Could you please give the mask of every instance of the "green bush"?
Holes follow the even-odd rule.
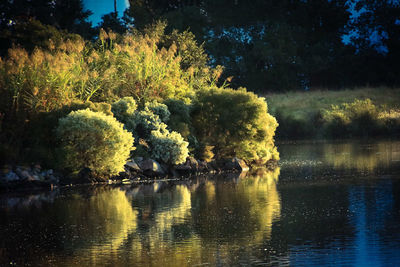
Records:
[[[168,99],[163,103],[167,106],[170,113],[170,118],[168,122],[168,128],[179,133],[186,139],[188,139],[190,134],[191,134],[191,127],[190,106],[185,103],[181,100],[173,99]]]
[[[65,156],[64,166],[73,171],[78,171],[85,167],[89,168],[95,173],[102,176],[115,175],[124,170],[124,165],[130,155],[130,151],[134,149],[133,146],[134,139],[130,133],[123,129],[123,125],[117,121],[114,117],[103,114],[105,113],[96,112],[86,109],[71,112],[68,116],[59,120],[59,124],[56,132],[58,137],[61,141]]]
[[[118,120],[125,121],[131,116],[132,116],[137,109],[137,105],[135,100],[131,97],[124,97],[113,103],[112,106],[111,110],[113,114]]]
[[[243,89],[236,90],[230,89],[216,88],[205,91],[199,92],[195,102],[192,114],[194,131],[200,142],[206,145],[214,146],[214,152],[217,158],[221,158],[237,156],[249,162],[264,163],[269,160],[279,160],[279,155],[275,147],[273,138],[278,125],[274,117],[268,114],[267,105],[265,99]]]
[[[133,118],[134,115],[137,109],[137,105],[135,100],[131,97],[125,97],[111,104],[112,108],[111,109],[114,116],[118,121],[124,124],[124,128],[131,132],[134,132],[135,124]]]
[[[125,124],[125,128],[132,133],[137,141],[136,146],[138,149],[135,153],[136,156],[141,156],[150,157],[168,164],[178,164],[186,160],[188,153],[188,142],[185,141],[179,133],[168,131],[166,122],[168,122],[170,115],[168,108],[165,104],[154,102],[145,103],[143,110],[137,110],[133,98],[126,97],[112,104],[114,115],[119,121]]]
[[[381,120],[379,120],[379,109],[374,105],[370,99],[360,100],[356,99],[353,103],[345,103],[339,106],[334,105],[328,110],[324,110],[322,117],[326,134],[332,137],[365,136],[374,136],[380,134],[383,125]]]
[[[143,110],[149,111],[154,114],[158,116],[162,122],[167,124],[170,118],[170,112],[168,109],[167,105],[154,101],[149,102],[145,103],[145,109]]]
[[[151,157],[157,160],[161,160],[165,163],[170,164],[179,164],[184,162],[188,156],[188,142],[185,141],[179,133],[173,131],[169,132],[152,131],[152,133],[149,139],[151,146]]]

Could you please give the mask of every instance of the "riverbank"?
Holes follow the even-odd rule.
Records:
[[[167,166],[166,164],[160,163],[152,159],[144,159],[140,156],[129,160],[124,167],[124,171],[115,176],[107,177],[103,177],[96,175],[94,171],[86,168],[75,174],[63,174],[62,172],[51,169],[43,169],[38,163],[30,166],[16,166],[6,165],[2,166],[0,174],[0,191],[7,191],[31,189],[51,189],[61,186],[69,186],[81,184],[128,184],[140,182],[150,182],[160,180],[174,180],[189,179],[193,176],[201,175],[216,174],[231,172],[246,172],[251,169],[243,160],[236,158],[221,160],[215,160],[208,162],[198,160],[192,157],[188,157],[185,163],[177,165]],[[278,163],[270,161],[265,167],[269,169],[274,169]]]
[[[376,88],[361,88],[336,91],[330,90],[319,90],[303,92],[292,92],[281,94],[268,94],[263,96],[267,99],[269,112],[278,120],[279,126],[276,133],[276,139],[280,140],[295,139],[309,139],[313,138],[326,139],[364,137],[375,137],[379,136],[398,137],[400,128],[400,88],[393,89],[384,87]],[[367,98],[372,101],[370,103],[366,102]],[[347,118],[352,115],[354,118]]]

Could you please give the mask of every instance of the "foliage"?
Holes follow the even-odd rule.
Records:
[[[339,130],[340,137],[347,134],[359,136],[367,136],[376,135],[379,130],[378,114],[379,114],[378,108],[374,105],[370,99],[366,99],[364,100],[356,100],[352,103],[345,103],[340,106],[334,106],[329,110],[323,110],[323,121],[325,126],[328,130],[330,135],[334,136],[338,133],[334,131]]]
[[[332,83],[337,84],[337,72],[343,74],[338,67],[341,55],[354,52],[345,49],[341,36],[350,18],[350,13],[344,0],[305,1],[297,0],[291,1],[287,0],[273,1],[255,0],[250,3],[246,1],[176,1],[172,4],[167,1],[157,0],[147,1],[131,0],[128,14],[134,18],[135,24],[139,27],[151,23],[155,19],[167,20],[171,29],[185,30],[189,27],[198,40],[204,41],[204,47],[211,56],[213,64],[219,64],[226,67],[225,77],[233,76],[232,84],[236,87],[245,86],[253,91],[302,89],[312,86],[328,86]]]
[[[124,128],[127,129],[132,132],[135,126],[134,122],[133,122],[132,118],[134,114],[137,109],[137,105],[135,100],[131,97],[124,97],[113,103],[112,104],[112,109],[111,109],[114,116],[117,120],[124,124]]]
[[[323,110],[331,110],[332,105],[337,106],[341,106],[345,103],[351,103],[358,99],[364,99],[369,98],[378,108],[379,114],[378,122],[380,119],[379,133],[374,133],[378,135],[395,135],[395,131],[385,126],[382,129],[382,124],[390,126],[390,122],[385,122],[381,114],[395,111],[399,108],[400,96],[399,89],[381,87],[375,88],[367,87],[369,88],[360,88],[337,91],[318,90],[305,92],[293,92],[282,94],[269,94],[265,95],[268,101],[269,112],[278,119],[279,125],[276,135],[277,139],[299,139],[341,137],[349,137],[350,135],[346,128],[338,127],[331,124],[331,129],[325,125],[322,118]],[[365,134],[357,135],[352,132],[351,136],[362,136]],[[359,125],[365,127],[365,125]]]
[[[168,128],[179,133],[187,140],[192,130],[190,112],[190,106],[186,104],[181,100],[173,99],[169,99],[163,102],[167,106],[170,113],[170,117],[168,123]]]
[[[214,158],[214,154],[212,151],[214,148],[214,146],[207,145],[203,144],[200,144],[197,148],[195,152],[198,158],[199,159],[204,161],[209,162]]]
[[[268,114],[267,106],[265,99],[243,89],[237,90],[217,88],[206,91],[199,92],[196,102],[194,103],[193,118],[193,124],[196,135],[201,142],[205,144],[214,146],[214,153],[219,158],[236,156],[252,162],[264,163],[269,160],[275,160],[280,159],[273,142],[273,138],[275,130],[278,125],[274,117]]]
[[[145,103],[145,109],[158,116],[163,123],[168,123],[170,116],[171,113],[169,112],[168,108],[165,104],[154,101],[150,102]]]
[[[156,131],[152,131],[149,141],[151,145],[151,157],[155,159],[160,159],[164,162],[168,164],[179,164],[185,162],[188,155],[188,142],[184,141],[183,137],[179,133],[172,131],[173,132],[165,131],[167,132]]]
[[[71,112],[67,117],[60,119],[56,134],[61,141],[66,155],[65,166],[76,172],[86,167],[90,169],[99,175],[115,175],[122,171],[127,159],[130,155],[134,140],[131,134],[123,129],[123,125],[114,118],[105,114],[91,111],[88,109]]]
[[[189,59],[185,64],[185,70],[182,66],[182,54],[186,54],[185,47],[203,53],[201,49],[196,50],[196,44],[192,39],[188,39],[189,45],[185,46],[186,38],[180,39],[180,34],[175,32],[173,37],[169,38],[164,32],[165,24],[159,23],[147,28],[144,34],[135,31],[128,35],[120,36],[112,32],[101,31],[97,43],[88,43],[78,36],[70,37],[50,26],[45,26],[33,20],[29,25],[44,33],[43,38],[38,33],[38,41],[32,44],[41,44],[32,51],[17,47],[10,49],[8,55],[0,60],[0,120],[3,131],[0,137],[2,142],[6,142],[23,150],[27,142],[26,138],[32,139],[27,133],[32,121],[46,113],[58,112],[64,106],[71,106],[75,101],[88,102],[106,102],[111,103],[126,96],[132,97],[142,107],[148,102],[155,100],[161,101],[169,98],[182,99],[186,104],[190,102],[196,91],[202,90],[217,80],[221,69],[213,69],[201,63],[192,64]],[[151,114],[138,114],[138,120],[151,117]],[[46,135],[50,131],[36,129],[40,136]],[[124,121],[126,128],[134,128],[136,125],[127,125],[133,121]],[[148,137],[154,128],[146,132]],[[179,38],[179,49],[175,43]],[[31,36],[24,33],[25,38]],[[40,141],[31,141],[36,143]]]
[[[135,152],[135,156],[141,156],[150,157],[157,160],[161,160],[165,163],[170,164],[179,164],[186,160],[188,153],[188,144],[179,133],[172,131],[171,133],[167,128],[167,124],[170,114],[167,105],[153,101],[146,103],[142,109],[137,110],[135,101],[130,97],[126,97],[112,104],[114,115],[118,120],[124,123],[124,127],[134,135],[137,141],[136,146],[139,150]]]

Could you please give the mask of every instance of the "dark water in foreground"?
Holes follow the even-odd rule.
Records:
[[[381,142],[367,145],[354,143],[280,145],[281,167],[274,172],[260,171],[248,176],[228,175],[220,177],[198,177],[192,181],[168,182],[120,187],[98,187],[62,189],[38,194],[0,194],[0,265],[35,266],[243,266],[400,266],[400,142]]]

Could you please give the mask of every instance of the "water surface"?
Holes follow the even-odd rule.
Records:
[[[280,145],[281,166],[273,172],[262,170],[246,175],[232,174],[211,177],[207,176],[179,182],[157,182],[152,184],[132,185],[121,187],[84,187],[57,189],[52,192],[0,194],[0,265],[37,266],[311,266],[400,266],[400,142],[387,141],[372,143],[311,143]]]

